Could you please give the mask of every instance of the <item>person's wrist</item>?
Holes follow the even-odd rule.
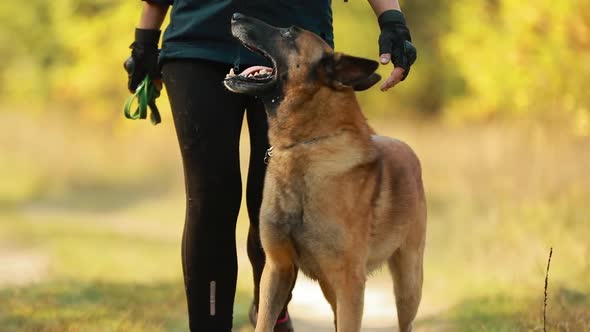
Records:
[[[157,46],[159,42],[161,31],[156,29],[146,29],[136,28],[135,31],[135,41],[142,44],[152,44]]]
[[[406,25],[406,21],[404,16],[402,12],[397,10],[391,9],[392,10],[387,10],[380,14],[378,18],[378,23],[381,29],[385,28],[387,26],[392,25],[396,25],[400,24],[404,26]]]

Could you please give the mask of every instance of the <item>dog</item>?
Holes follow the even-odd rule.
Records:
[[[365,282],[370,273],[386,263],[392,275],[400,332],[410,332],[421,298],[423,278],[423,258],[426,228],[426,203],[419,160],[410,147],[398,140],[376,135],[367,122],[353,91],[366,89],[381,79],[375,72],[379,64],[375,61],[334,52],[318,35],[297,27],[278,28],[251,17],[236,13],[232,16],[231,32],[244,46],[266,58],[273,67],[257,66],[251,67],[238,74],[231,71],[224,80],[225,87],[233,92],[257,96],[264,103],[268,118],[270,148],[267,152],[268,165],[265,179],[260,217],[260,237],[267,260],[262,276],[256,332],[271,332],[279,314],[287,301],[298,270],[318,282],[334,313],[334,322],[337,332],[359,332],[362,319]]]

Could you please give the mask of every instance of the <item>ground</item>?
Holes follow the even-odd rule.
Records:
[[[180,241],[184,211],[182,173],[171,125],[169,118],[157,136],[146,123],[145,131],[134,132],[132,137],[114,135],[112,141],[92,133],[63,131],[61,127],[17,127],[24,143],[28,134],[43,129],[47,141],[24,145],[18,139],[0,141],[0,183],[0,325],[2,332],[122,331],[126,332],[187,331],[186,309],[180,264]],[[590,332],[590,229],[589,225],[590,141],[541,127],[490,125],[471,128],[456,128],[440,124],[396,124],[376,119],[377,131],[403,139],[414,147],[422,162],[429,209],[423,298],[415,331],[541,331],[545,272],[549,247],[554,249],[548,292],[547,321],[548,331]],[[316,285],[300,277],[291,308],[298,332],[330,331],[331,313]],[[363,331],[393,331],[396,324],[391,284],[387,275],[380,272],[369,281]],[[248,219],[241,213],[237,233],[240,249],[240,274],[234,320],[235,331],[251,331],[246,316],[251,299],[251,279],[244,248]],[[76,143],[76,153],[48,151],[43,144]],[[11,132],[11,123],[2,122],[0,132]],[[120,144],[126,139],[132,139],[142,145]],[[241,160],[247,163],[247,147]]]

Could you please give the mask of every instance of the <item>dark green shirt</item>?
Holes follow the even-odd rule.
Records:
[[[232,14],[237,12],[260,19],[274,26],[285,27],[295,25],[314,32],[323,38],[333,47],[333,34],[331,0],[149,0],[152,2],[172,6],[170,22],[164,33],[161,54],[162,60],[177,58],[198,58],[212,60],[232,64],[262,64],[264,59],[241,46],[231,34],[230,23]]]

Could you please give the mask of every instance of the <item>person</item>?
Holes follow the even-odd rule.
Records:
[[[183,162],[186,194],[186,217],[182,239],[182,265],[191,331],[222,332],[231,331],[237,272],[235,230],[242,192],[239,153],[239,142],[244,112],[249,130],[251,152],[247,177],[246,200],[250,223],[247,241],[247,253],[253,269],[254,291],[250,319],[255,324],[260,279],[265,260],[259,237],[258,223],[265,169],[264,157],[268,146],[266,114],[262,104],[257,98],[232,93],[223,88],[222,81],[232,66],[236,73],[249,66],[259,64],[265,60],[241,46],[231,35],[230,24],[232,13],[238,12],[255,17],[275,26],[287,26],[296,25],[316,33],[333,47],[333,36],[331,0],[144,0],[143,9],[135,34],[131,55],[135,65],[128,78],[128,88],[133,93],[147,73],[153,81],[162,77],[168,94]],[[384,92],[406,77],[416,57],[416,52],[397,0],[368,0],[378,18],[381,33],[379,37],[380,63],[386,64],[392,61],[395,66],[391,74],[380,87]],[[286,305],[276,324],[275,331],[293,331]],[[160,28],[171,5],[170,22],[164,33],[162,47],[159,52]]]

